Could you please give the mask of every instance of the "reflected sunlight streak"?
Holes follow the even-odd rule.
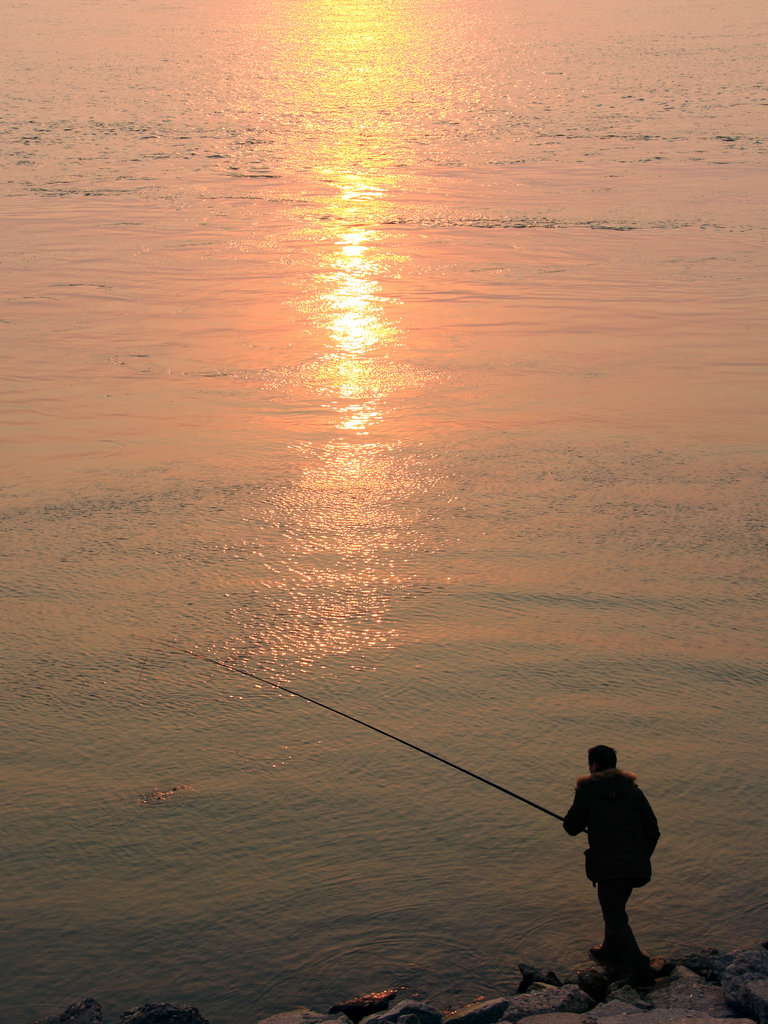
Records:
[[[377,240],[371,229],[341,225],[328,254],[332,272],[325,278],[331,287],[316,297],[313,306],[318,311],[314,319],[331,343],[321,361],[312,368],[316,386],[336,399],[337,427],[361,435],[367,434],[373,424],[384,419],[385,400],[393,391],[409,383],[412,373],[392,362],[391,351],[398,339],[395,325],[383,316],[384,300],[379,279],[381,255],[373,245]],[[359,214],[360,190],[346,193],[354,207],[354,213]],[[335,199],[336,210],[343,202],[341,196]]]
[[[301,93],[296,100],[303,109],[320,112],[335,131],[301,136],[307,149],[295,154],[302,164],[314,166],[322,186],[308,204],[295,208],[308,259],[304,296],[295,303],[307,315],[319,340],[317,354],[300,367],[298,381],[309,396],[317,396],[338,436],[329,439],[323,425],[297,447],[304,466],[298,477],[274,493],[252,518],[268,530],[271,544],[250,598],[232,612],[252,653],[285,669],[292,664],[303,670],[321,660],[394,645],[398,638],[389,612],[394,596],[414,585],[414,556],[422,544],[417,503],[409,498],[423,484],[392,433],[376,437],[392,411],[391,396],[405,389],[421,389],[429,379],[423,372],[392,357],[404,345],[398,329],[397,300],[384,292],[387,281],[398,279],[409,256],[389,244],[405,238],[380,226],[390,217],[390,195],[400,187],[397,172],[376,169],[399,128],[383,111],[408,85],[413,73],[403,55],[408,49],[408,27],[383,0],[308,0],[300,16],[308,30],[296,56]]]

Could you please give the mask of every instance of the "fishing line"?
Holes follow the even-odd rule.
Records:
[[[175,641],[157,640],[157,642],[226,670],[255,680],[275,688],[355,723],[424,755],[495,789],[550,816],[562,821],[562,816],[474,772],[385,730],[371,724],[348,713],[305,695],[280,683],[273,682],[254,673],[184,647]]]

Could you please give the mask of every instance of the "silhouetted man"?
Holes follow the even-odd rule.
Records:
[[[651,857],[660,836],[656,818],[647,799],[636,783],[634,774],[616,768],[616,752],[610,747],[598,745],[588,751],[589,775],[578,778],[573,802],[564,819],[563,827],[570,836],[587,831],[590,848],[585,852],[587,876],[596,886],[605,926],[604,943],[589,950],[593,959],[608,966],[623,967],[629,972],[628,983],[639,988],[649,987],[655,982],[648,958],[639,949],[628,920],[626,905],[633,889],[647,884],[651,877]]]

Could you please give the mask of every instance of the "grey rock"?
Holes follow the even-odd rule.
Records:
[[[657,983],[655,987],[648,995],[648,999],[655,1008],[666,1008],[706,1014],[713,1018],[731,1017],[735,1015],[726,1004],[722,989],[715,985],[707,983],[701,976],[683,966],[677,966],[669,978]]]
[[[643,1008],[638,1006],[633,1003],[614,998],[607,1002],[596,1006],[588,1013],[584,1019],[589,1022],[594,1021],[604,1021],[605,1018],[618,1019],[632,1015],[640,1014],[646,1012]]]
[[[768,1024],[768,950],[762,948],[743,952],[727,967],[722,976],[722,987],[727,1005],[740,1014],[749,1016],[763,1024]]]
[[[577,965],[571,973],[565,977],[564,984],[575,984],[588,994],[596,1003],[602,1003],[606,998],[610,984],[607,972],[590,961],[590,962]]]
[[[587,1024],[588,1019],[579,1015],[566,1012],[551,1012],[522,1018],[520,1023],[525,1022],[528,1024]]]
[[[46,1018],[35,1023],[37,1024],[103,1024],[102,1006],[94,998],[89,998],[79,1003],[72,1004],[58,1016]]]
[[[708,981],[715,981],[714,968],[716,958],[720,955],[717,949],[705,948],[677,954],[669,958],[674,967],[683,966]]]
[[[339,1024],[348,1018],[341,1014],[332,1015],[320,1013],[304,1007],[300,1007],[292,1011],[280,1013],[264,1019],[258,1024]]]
[[[504,997],[488,1000],[461,1008],[447,1018],[449,1024],[497,1024],[508,1007],[510,1000]]]
[[[707,981],[720,985],[723,973],[737,957],[741,955],[745,950],[728,951],[726,952],[711,948],[705,948],[697,950],[690,951],[668,958],[671,966],[683,966],[699,975]]]
[[[604,1017],[600,1018],[600,1024],[625,1024],[629,1021],[645,1024],[712,1024],[712,1018],[705,1014],[687,1013],[683,1010],[667,1009],[652,1009],[639,1015],[628,1016],[625,1012],[613,1017]],[[730,1018],[730,1024],[750,1024],[749,1019],[737,1018]],[[589,1024],[588,1018],[583,1018],[583,1024]]]
[[[209,1024],[196,1007],[168,1003],[152,1004],[147,1003],[140,1007],[127,1010],[120,1018],[120,1024]]]
[[[522,976],[522,980],[518,988],[518,993],[524,993],[530,990],[536,983],[542,983],[552,987],[560,987],[562,983],[554,972],[550,971],[544,971],[537,967],[523,963],[519,963],[518,968]]]
[[[632,1005],[640,1009],[649,1010],[652,1008],[652,1004],[642,995],[635,989],[624,982],[619,982],[611,985],[609,989],[609,993],[611,1000],[616,1000],[626,1004]]]
[[[414,1015],[418,1020],[418,1024],[441,1024],[442,1016],[438,1011],[424,1003],[414,1000],[403,1000],[388,1010],[373,1014],[363,1019],[369,1024],[394,1024],[404,1017]]]
[[[522,1019],[529,1016],[556,1013],[581,1014],[591,1009],[595,1001],[576,985],[568,985],[531,993],[519,994],[511,998],[509,1006],[501,1019],[515,1024]]]

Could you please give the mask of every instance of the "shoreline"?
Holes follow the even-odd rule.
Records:
[[[636,1018],[636,1024],[709,1024],[726,1019],[734,1024],[768,1024],[768,940],[756,946],[727,951],[703,947],[667,958],[653,958],[651,962],[656,979],[653,987],[641,991],[631,988],[620,975],[589,960],[575,965],[562,980],[553,971],[521,963],[519,969],[521,980],[516,991],[479,1000],[447,1013],[393,989],[360,996],[322,1011],[301,1007],[262,1018],[254,1016],[254,1024],[452,1024],[518,1024],[537,1018],[532,1024],[626,1024],[629,1017]],[[213,1024],[195,1007],[169,1003],[149,1004],[127,1010],[116,1020],[104,1020],[101,1004],[91,997],[71,1005],[57,1016],[40,1019],[33,1024]]]

